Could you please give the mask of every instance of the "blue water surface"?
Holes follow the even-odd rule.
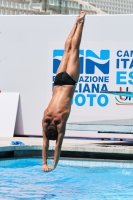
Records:
[[[42,160],[39,158],[32,159],[20,159],[7,161],[0,161],[0,200],[27,200],[31,199],[36,200],[133,200],[133,168],[124,168],[98,167],[94,166],[90,167],[67,166],[59,164],[55,170],[51,172],[46,173],[41,170],[41,164]]]

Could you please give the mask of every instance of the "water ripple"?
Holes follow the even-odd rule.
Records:
[[[5,164],[0,163],[0,200],[26,200],[30,199],[37,200],[87,200],[131,200],[133,195],[133,169],[131,168],[126,169],[122,168],[100,167],[87,167],[65,166],[59,165],[53,172],[47,173],[42,172],[41,167],[41,159],[20,159],[8,161],[4,161]]]

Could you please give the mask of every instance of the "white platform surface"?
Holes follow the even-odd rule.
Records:
[[[19,93],[0,93],[0,137],[13,137],[15,128],[17,113],[19,98]]]

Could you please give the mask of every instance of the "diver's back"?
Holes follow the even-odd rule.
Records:
[[[48,109],[50,113],[58,113],[56,114],[63,112],[70,110],[71,106],[71,103],[73,95],[75,88],[74,86],[69,85],[66,85],[62,86],[54,86],[52,99],[51,100],[49,104],[47,109]]]

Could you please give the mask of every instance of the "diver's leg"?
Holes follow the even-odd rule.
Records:
[[[69,58],[66,71],[76,82],[78,81],[80,69],[79,62],[79,48],[81,40],[83,27],[84,26],[84,22],[85,12],[82,11],[80,15],[80,18],[78,19],[77,26],[75,33],[71,41],[71,48],[69,52]]]
[[[77,26],[76,22],[68,37],[66,40],[64,50],[64,54],[62,58],[61,62],[57,71],[57,74],[61,72],[65,72],[66,70],[69,58],[71,46],[72,39],[75,33]]]

